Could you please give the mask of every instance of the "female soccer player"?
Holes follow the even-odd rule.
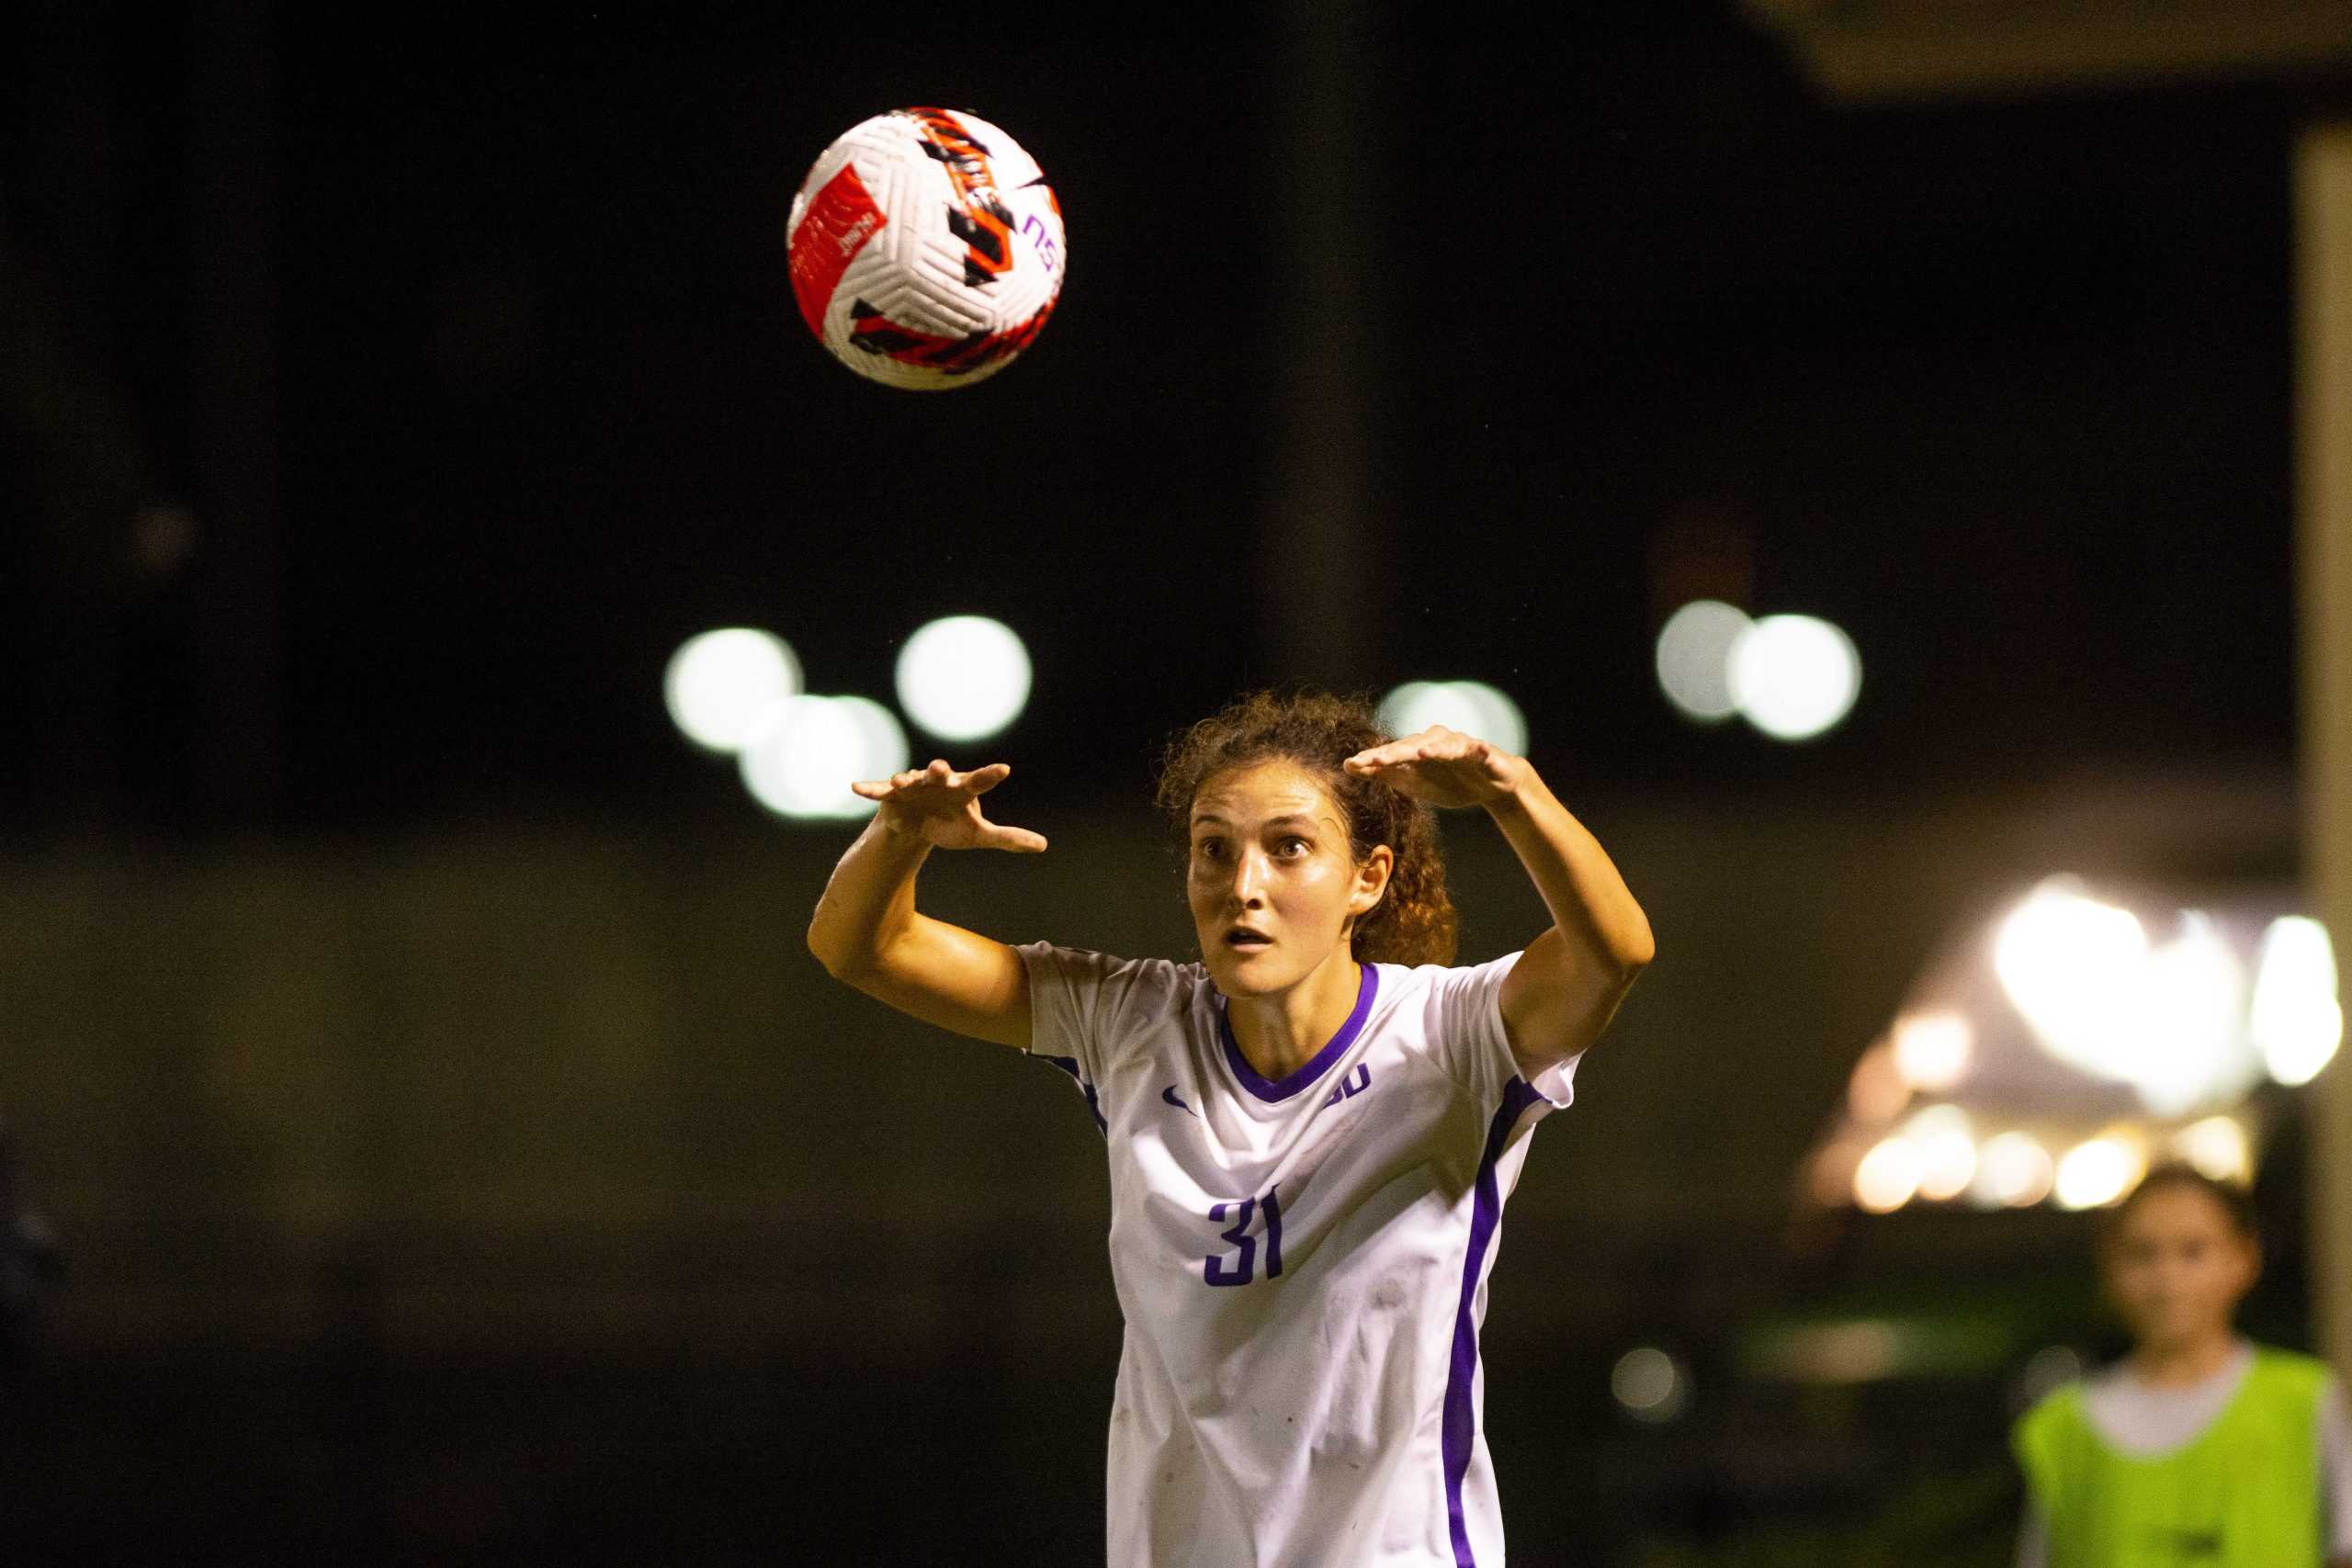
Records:
[[[2251,1207],[2243,1192],[2185,1166],[2154,1170],[2110,1217],[2099,1245],[2105,1289],[2134,1342],[2127,1359],[2086,1381],[2055,1391],[2018,1423],[2014,1443],[2029,1485],[2029,1512],[2018,1557],[2022,1568],[2150,1568],[2177,1563],[2212,1568],[2352,1568],[2352,1443],[2339,1383],[2322,1361],[2245,1341],[2233,1329],[2233,1312],[2258,1275],[2260,1258]]]
[[[1501,1217],[1535,1121],[1569,1101],[1573,1070],[1654,951],[1647,921],[1606,854],[1520,756],[1444,728],[1388,740],[1361,703],[1260,694],[1193,728],[1169,752],[1158,796],[1190,842],[1186,890],[1202,962],[1122,959],[1037,942],[1013,948],[917,912],[915,875],[933,847],[1043,851],[1042,837],[988,820],[978,799],[1009,774],[1002,763],[958,773],[943,761],[857,787],[879,810],[835,870],[808,931],[809,944],[832,975],[920,1020],[1046,1057],[1075,1077],[1109,1143],[1112,1271],[1126,1325],[1108,1442],[1108,1561],[1119,1565],[1283,1568],[1500,1564],[1504,1540],[1484,1436],[1477,1339]],[[1518,853],[1553,919],[1523,950],[1475,967],[1451,967],[1455,932],[1430,807],[1484,807]]]

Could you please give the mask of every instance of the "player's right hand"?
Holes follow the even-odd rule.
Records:
[[[878,803],[878,819],[888,831],[919,836],[934,846],[954,850],[979,848],[1040,853],[1048,846],[1046,838],[1031,830],[991,823],[982,814],[978,797],[1000,784],[1012,770],[1001,762],[964,773],[955,772],[945,761],[934,759],[926,768],[899,773],[884,781],[859,781],[850,786],[857,795]]]

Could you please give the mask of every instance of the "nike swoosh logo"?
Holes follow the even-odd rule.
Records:
[[[1197,1114],[1176,1092],[1176,1086],[1171,1085],[1164,1089],[1162,1096],[1163,1101],[1185,1111],[1189,1113]]]

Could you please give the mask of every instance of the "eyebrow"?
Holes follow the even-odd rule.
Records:
[[[1314,828],[1320,828],[1324,821],[1308,813],[1291,812],[1266,819],[1262,827],[1271,828],[1302,824]],[[1213,813],[1204,813],[1193,818],[1192,825],[1195,827],[1204,825],[1232,826],[1229,819]]]

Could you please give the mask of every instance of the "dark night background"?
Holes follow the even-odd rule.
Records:
[[[1476,676],[1522,704],[1536,764],[1620,856],[1668,954],[1625,1020],[1618,1134],[1605,1078],[1532,1162],[1488,1344],[1543,1364],[1557,1332],[1597,1335],[1585,1361],[1645,1329],[1631,1292],[1700,1318],[1733,1300],[1726,1239],[1769,1230],[1793,1157],[1930,941],[2140,781],[2199,780],[2282,821],[2295,733],[2290,164],[2298,131],[2345,108],[2344,68],[1864,105],[1829,100],[1780,39],[1735,6],[1374,6],[1348,59],[1302,59],[1268,8],[578,8],[75,6],[42,0],[0,24],[0,832],[16,930],[0,972],[0,1099],[74,1269],[13,1441],[59,1553],[236,1539],[302,1558],[797,1560],[775,1542],[810,1526],[902,1561],[1089,1561],[1116,1323],[1099,1255],[1099,1151],[1057,1094],[822,990],[797,934],[843,832],[772,822],[663,714],[663,661],[695,631],[748,623],[789,638],[817,690],[888,698],[898,642],[938,614],[992,614],[1027,638],[1038,672],[999,813],[1091,855],[990,902],[994,868],[943,870],[940,898],[1093,946],[1183,938],[1159,860],[1145,817],[1151,759],[1170,732],[1246,686],[1298,680],[1282,618],[1329,614],[1273,513],[1301,459],[1274,434],[1319,356],[1283,220],[1318,202],[1283,130],[1336,71],[1362,93],[1347,297],[1349,389],[1371,433],[1345,685]],[[920,397],[858,381],[808,340],[786,286],[784,215],[811,157],[856,119],[910,102],[974,108],[1036,155],[1068,214],[1072,276],[1039,344],[987,386]],[[941,1084],[1052,1131],[1052,1179],[1080,1193],[1048,1270],[1083,1301],[1006,1329],[882,1311],[857,1371],[809,1325],[851,1321],[776,1259],[837,1166],[763,1151],[827,1138],[872,1086],[838,1055],[859,1030],[911,1096]],[[1557,1396],[1491,1394],[1514,1557],[1529,1562],[1768,1562],[1638,1552],[1726,1540],[1727,1496],[1602,1506],[1648,1463],[1566,1371]],[[1805,747],[1680,720],[1650,670],[1663,617],[1700,594],[1837,620],[1864,661],[1853,716]],[[987,1139],[896,1150],[887,1128],[841,1158],[875,1224],[927,1215],[880,1288],[981,1300],[1018,1320],[1033,1284],[974,1237],[1059,1186],[994,1171]],[[312,1006],[138,1010],[347,926],[350,984]],[[2284,833],[2245,829],[2221,849],[2139,828],[2087,855],[2291,872]],[[1000,1525],[917,1529],[874,1473],[916,1458],[810,1414],[844,1405],[907,1420],[934,1513]],[[1476,940],[1502,952],[1525,898],[1468,824],[1450,825]],[[780,1019],[822,1019],[831,1063],[768,1080]],[[722,1348],[662,1325],[665,1302],[732,1293]],[[1867,1516],[1883,1480],[1804,1495],[1804,1528]],[[1550,1214],[1590,1265],[1545,1287],[1530,1230]],[[469,1209],[462,1171],[522,1170],[513,1212]],[[2008,1526],[1981,1497],[1952,1531],[1988,1562]],[[530,1303],[469,1337],[447,1291]],[[1713,1108],[1673,1079],[1734,1053]],[[540,1134],[481,1106],[539,1095]],[[1528,1455],[1581,1454],[1566,1494]],[[178,1251],[116,1271],[160,1227]],[[672,1141],[639,1150],[631,1107]],[[616,1258],[639,1306],[609,1307]]]

